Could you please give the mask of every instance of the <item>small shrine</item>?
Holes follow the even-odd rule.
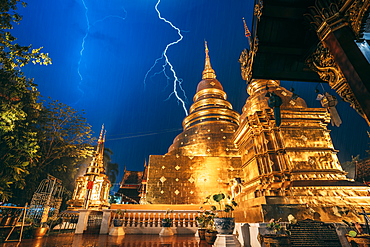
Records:
[[[110,204],[108,199],[111,183],[105,173],[104,163],[103,165],[104,150],[105,134],[104,126],[103,124],[100,134],[97,147],[92,158],[90,165],[88,166],[84,175],[77,178],[75,188],[71,199],[66,203],[69,205],[69,209],[100,209],[109,208]]]

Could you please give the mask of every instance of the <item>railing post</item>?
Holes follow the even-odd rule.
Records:
[[[99,234],[107,234],[109,233],[109,229],[111,217],[111,210],[107,209],[106,209],[104,210],[103,211],[103,216],[102,220]]]
[[[75,232],[75,234],[82,234],[87,228],[87,223],[89,215],[91,211],[90,210],[82,209],[80,210],[79,211],[79,216]]]

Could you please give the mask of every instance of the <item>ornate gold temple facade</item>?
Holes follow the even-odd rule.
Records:
[[[226,100],[226,95],[221,84],[216,78],[215,72],[212,68],[208,54],[208,49],[206,45],[206,56],[202,79],[198,84],[196,93],[193,99],[195,101],[190,108],[190,113],[183,121],[183,131],[174,139],[173,143],[169,148],[168,153],[164,155],[151,155],[149,160],[146,199],[148,203],[159,204],[201,204],[209,194],[228,189],[234,178],[239,177],[240,165],[240,156],[237,148],[233,141],[233,137],[239,125],[239,119],[240,115],[232,109],[232,105]]]
[[[330,116],[326,109],[320,108],[307,108],[305,100],[293,97],[293,93],[279,86],[279,81],[258,79],[251,82],[247,90],[250,95],[246,102],[241,116],[239,128],[235,135],[235,143],[239,146],[242,157],[243,184],[242,193],[236,197],[243,209],[237,216],[242,221],[267,221],[272,218],[281,218],[286,219],[288,215],[292,214],[299,219],[312,218],[324,221],[340,221],[346,218],[353,219],[359,216],[353,211],[357,209],[360,213],[360,206],[367,207],[370,201],[369,192],[370,188],[361,183],[354,182],[346,178],[346,173],[342,170],[333,145],[327,125],[330,121]],[[276,127],[273,111],[267,104],[267,92],[273,92],[282,99],[281,112],[281,125]]]
[[[96,151],[95,152],[91,162],[87,168],[85,174],[77,178],[75,188],[71,199],[66,203],[69,205],[69,209],[102,209],[107,208],[110,206],[108,198],[111,185],[107,175],[105,174],[105,170],[103,162],[104,148],[105,137],[104,130],[104,125],[101,130]]]
[[[358,213],[363,206],[368,213],[370,198],[370,188],[364,184],[347,179],[340,165],[327,126],[331,119],[325,109],[308,108],[302,99],[293,97],[292,93],[279,86],[278,80],[264,80],[270,68],[262,63],[267,56],[273,56],[283,50],[288,54],[281,53],[279,63],[268,63],[272,71],[270,79],[276,78],[309,81],[326,82],[370,124],[369,61],[360,50],[360,46],[369,46],[369,1],[352,0],[334,1],[321,0],[311,1],[291,1],[290,6],[256,0],[252,33],[249,50],[245,49],[239,59],[243,79],[247,81],[249,97],[243,109],[238,130],[235,136],[235,143],[239,146],[242,159],[243,182],[243,191],[237,198],[243,209],[238,212],[238,220],[251,222],[266,221],[272,218],[286,218],[290,213],[300,219],[309,218],[325,221],[340,221],[344,219],[352,221],[363,221]],[[273,111],[268,105],[266,95],[268,91],[276,93],[282,100],[281,111],[281,124],[278,128]],[[279,28],[270,31],[272,35],[266,35],[266,30],[275,19],[277,26],[289,23],[289,27],[285,26],[294,38],[288,35],[283,39],[274,39],[274,32],[280,32]],[[317,73],[319,81],[309,74],[309,69]],[[291,15],[281,14],[285,8]],[[292,76],[288,75],[283,71],[290,71]],[[268,55],[267,50],[276,53]],[[278,67],[284,63],[288,67]],[[290,47],[300,48],[293,51]],[[275,44],[275,48],[267,44]],[[302,23],[307,23],[308,28]]]

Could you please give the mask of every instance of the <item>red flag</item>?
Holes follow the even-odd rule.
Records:
[[[93,187],[94,182],[92,181],[88,181],[87,188],[88,189],[92,189]]]
[[[243,22],[245,31],[245,35],[246,37],[250,37],[251,35],[251,34],[246,24],[244,17],[243,18]]]

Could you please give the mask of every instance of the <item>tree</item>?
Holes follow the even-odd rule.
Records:
[[[51,164],[55,161],[65,157],[82,159],[92,155],[92,147],[90,143],[92,142],[91,127],[86,121],[86,120],[78,111],[67,105],[57,101],[51,101],[42,109],[38,118],[37,130],[38,132],[37,136],[38,138],[40,147],[39,152],[40,156],[38,159],[38,167],[43,169]]]
[[[11,195],[10,186],[22,188],[25,184],[25,177],[35,163],[39,146],[36,137],[37,133],[34,127],[41,105],[37,101],[39,94],[33,81],[26,78],[20,69],[25,65],[29,63],[49,65],[51,61],[47,54],[42,53],[40,48],[34,49],[30,46],[22,46],[16,43],[16,38],[11,35],[10,31],[14,24],[19,24],[22,18],[16,11],[19,4],[25,5],[25,3],[18,0],[4,0],[0,2],[0,169],[0,200],[8,200]]]
[[[37,137],[39,147],[37,153],[36,164],[30,173],[26,178],[27,184],[27,188],[21,191],[17,191],[17,197],[12,200],[20,204],[30,200],[40,181],[45,178],[50,174],[62,180],[64,185],[68,190],[73,191],[74,183],[78,170],[78,164],[86,158],[92,155],[93,148],[91,144],[92,141],[91,136],[91,126],[86,123],[86,119],[76,110],[69,106],[57,101],[50,101],[45,103],[39,113],[38,120],[36,125]]]
[[[104,165],[106,172],[106,174],[112,185],[115,183],[119,172],[119,165],[116,163],[112,163],[111,160],[111,155],[113,155],[113,151],[107,148],[105,148],[104,151]]]

